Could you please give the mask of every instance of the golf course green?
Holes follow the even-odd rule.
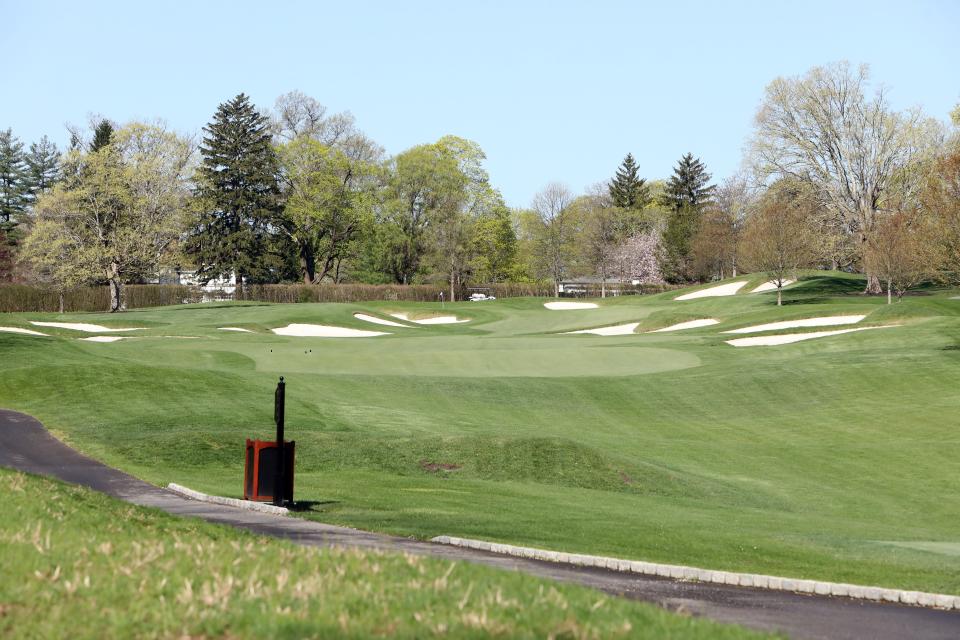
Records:
[[[89,455],[157,484],[176,482],[207,493],[241,495],[244,439],[272,437],[273,388],[280,374],[287,379],[287,436],[297,441],[296,498],[314,504],[302,517],[422,538],[444,534],[570,551],[729,570],[960,594],[960,302],[955,291],[931,290],[888,306],[884,297],[863,297],[861,276],[812,271],[784,291],[784,306],[776,307],[776,292],[749,293],[764,277],[748,275],[736,295],[675,301],[678,292],[593,300],[596,309],[548,310],[544,299],[524,298],[472,303],[255,304],[239,303],[188,305],[111,314],[2,314],[0,327],[28,329],[47,336],[0,331],[0,406],[34,415],[59,437]],[[333,338],[278,335],[271,330],[293,324],[320,325],[387,333],[370,337]],[[835,316],[866,316],[856,323],[732,334],[722,332],[766,323]],[[732,338],[882,327],[771,346],[731,346]],[[96,334],[30,322],[89,322],[137,331]],[[605,336],[564,332],[638,322],[634,333]],[[392,313],[405,313],[414,320],[444,315],[470,321],[438,325],[399,320]],[[697,319],[716,319],[718,324],[669,332],[650,331]],[[400,328],[357,319],[357,312],[405,325]],[[108,343],[81,340],[95,334],[122,338]]]

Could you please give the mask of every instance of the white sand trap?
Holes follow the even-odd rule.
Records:
[[[360,330],[343,327],[309,324],[290,324],[284,327],[272,329],[275,334],[288,336],[309,337],[328,337],[345,338],[372,337],[390,334],[382,332]]]
[[[237,332],[254,333],[254,332],[248,329],[236,327],[219,327],[218,330],[227,331]]]
[[[692,292],[675,297],[674,300],[687,300],[707,297],[728,296],[735,295],[746,283],[746,281],[734,282]]]
[[[354,317],[360,320],[381,325],[398,327],[409,328],[414,328],[403,324],[362,313],[355,313]]]
[[[0,332],[5,332],[37,336],[48,336],[48,334],[43,333],[36,331],[28,329],[16,327],[0,327]]]
[[[116,336],[93,336],[91,337],[83,338],[79,338],[79,340],[92,342],[105,343],[110,343],[119,341],[125,339],[124,337]]]
[[[770,291],[774,291],[778,288],[775,283],[771,281],[768,281],[758,286],[749,292],[752,293],[758,293]],[[782,287],[786,287],[794,283],[796,280],[784,280]]]
[[[719,323],[719,321],[715,319],[698,319],[695,320],[683,322],[648,332],[648,333],[663,332],[669,332],[702,327],[714,325]]]
[[[459,319],[455,316],[437,316],[419,319],[410,319],[406,313],[392,313],[391,316],[405,321],[423,325],[429,325],[452,324],[469,322],[469,319]]]
[[[616,336],[633,334],[639,323],[630,323],[605,327],[565,332],[569,334],[591,334],[603,336]]]
[[[544,303],[544,307],[550,310],[570,310],[593,309],[599,308],[596,303],[577,302],[557,301]]]
[[[126,332],[140,330],[139,328],[111,328],[100,325],[84,323],[73,323],[51,322],[31,321],[30,323],[37,326],[51,327],[81,331],[91,333]]]
[[[787,344],[812,339],[837,335],[853,332],[875,329],[885,328],[887,327],[866,327],[827,331],[793,334],[787,334],[768,336],[758,336],[746,338],[740,338],[727,341],[725,342],[735,347],[754,346],[771,346]]]
[[[839,316],[834,316],[810,318],[792,321],[784,321],[751,326],[723,332],[734,334],[751,333],[786,329],[811,327],[832,326],[854,324],[864,319],[866,315],[843,315]]]

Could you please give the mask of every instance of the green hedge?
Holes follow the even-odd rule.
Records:
[[[176,285],[126,285],[123,290],[127,308],[139,308],[180,304],[187,302],[201,302],[202,293],[191,287]],[[0,285],[0,312],[59,312],[59,298],[57,293],[48,289],[33,286],[14,284]],[[66,292],[64,296],[64,312],[99,311],[109,311],[109,288],[105,286],[79,288]]]
[[[448,289],[439,285],[292,284],[288,285],[248,285],[235,298],[239,300],[280,303],[325,302],[360,302],[384,300],[429,302],[438,300],[440,292],[448,293]],[[203,301],[205,294],[198,288],[179,285],[125,285],[124,290],[127,309],[173,305]],[[0,288],[0,312],[57,312],[60,307],[57,293],[41,287],[15,284],[2,284]],[[465,287],[458,292],[458,300],[466,299],[474,291],[499,298],[520,297],[553,297],[553,283],[535,283],[498,283]],[[65,312],[104,311],[109,310],[109,292],[106,286],[80,288],[67,292],[64,297]],[[623,294],[650,294],[678,287],[671,285],[624,286]],[[599,298],[601,289],[597,286],[580,295]],[[214,294],[207,293],[208,300]]]

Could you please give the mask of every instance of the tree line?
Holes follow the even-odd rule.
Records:
[[[562,280],[593,277],[605,295],[608,282],[696,282],[762,270],[780,287],[798,268],[817,267],[866,272],[869,292],[900,296],[921,282],[933,279],[955,282],[960,275],[960,135],[960,107],[952,128],[915,110],[895,111],[883,90],[870,92],[867,68],[838,63],[770,83],[759,109],[742,171],[716,185],[702,160],[687,152],[664,181],[641,178],[635,157],[629,152],[609,180],[576,193],[561,183],[544,185],[527,208],[509,208],[484,169],[485,155],[478,143],[451,135],[389,156],[344,113],[331,114],[317,100],[296,91],[280,97],[271,111],[259,110],[244,93],[220,105],[197,141],[158,123],[95,121],[89,132],[73,128],[69,148],[62,154],[46,137],[26,148],[9,130],[0,133],[0,280],[34,281],[61,293],[88,283],[109,283],[112,311],[124,308],[123,284],[150,280],[163,268],[194,269],[201,281],[235,277],[238,286],[272,283],[435,283],[449,287],[452,300],[465,283],[549,281],[558,295]]]

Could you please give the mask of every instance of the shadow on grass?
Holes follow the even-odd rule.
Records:
[[[329,500],[325,501],[295,501],[287,505],[290,510],[296,512],[322,512],[324,506],[340,504],[340,501],[334,500]]]

